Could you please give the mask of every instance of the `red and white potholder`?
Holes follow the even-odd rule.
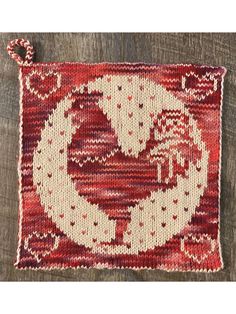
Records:
[[[137,63],[104,63],[96,64],[72,63],[33,63],[33,48],[27,40],[19,39],[9,43],[8,52],[19,65],[20,95],[20,119],[19,194],[20,198],[19,219],[19,241],[16,266],[21,269],[27,268],[42,269],[78,267],[93,268],[128,268],[137,269],[150,268],[171,271],[217,271],[223,267],[219,237],[219,212],[221,139],[221,114],[223,91],[223,81],[226,70],[222,67],[186,64],[178,65],[161,65]],[[15,51],[16,45],[26,48],[26,56],[22,59]]]

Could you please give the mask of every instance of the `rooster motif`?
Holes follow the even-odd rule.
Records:
[[[191,218],[200,202],[200,198],[203,194],[207,183],[208,152],[201,137],[201,133],[195,121],[184,104],[161,86],[146,78],[135,75],[105,75],[76,88],[64,99],[58,103],[57,107],[46,122],[41,134],[41,139],[34,154],[33,167],[33,176],[35,185],[43,206],[48,215],[65,234],[78,244],[91,248],[93,252],[113,254],[135,254],[164,244],[174,235],[181,231]],[[115,132],[117,145],[104,156],[81,156],[82,152],[73,157],[81,168],[87,163],[103,163],[119,154],[123,154],[124,158],[139,159],[142,153],[147,158],[151,167],[155,167],[156,171],[155,181],[160,188],[150,192],[148,197],[136,200],[134,204],[127,209],[130,215],[130,221],[123,232],[122,243],[114,244],[116,236],[116,221],[109,218],[105,211],[100,210],[98,204],[88,201],[84,195],[80,195],[75,188],[75,184],[67,172],[67,150],[74,135],[82,130],[82,126],[86,121],[81,117],[77,124],[73,123],[73,115],[64,115],[72,108],[76,93],[81,95],[85,92],[90,95],[94,93],[99,95],[97,103],[99,107]]]

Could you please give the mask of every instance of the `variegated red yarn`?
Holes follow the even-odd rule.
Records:
[[[137,63],[107,63],[93,64],[71,63],[32,63],[33,48],[28,41],[20,39],[11,42],[8,48],[9,55],[20,65],[21,119],[20,131],[19,190],[20,201],[19,242],[16,266],[21,269],[28,268],[38,269],[67,268],[126,268],[139,269],[148,268],[172,271],[217,271],[223,267],[220,244],[220,203],[221,114],[225,68],[189,64],[175,65],[156,65]],[[25,60],[15,53],[15,46],[23,46],[27,50]]]

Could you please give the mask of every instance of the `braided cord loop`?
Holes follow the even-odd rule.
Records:
[[[34,49],[33,47],[28,40],[22,39],[17,39],[10,41],[7,47],[7,50],[10,57],[17,62],[18,65],[22,66],[32,65],[33,63]],[[15,48],[17,47],[23,47],[26,51],[25,57],[23,58],[17,53],[15,52]]]

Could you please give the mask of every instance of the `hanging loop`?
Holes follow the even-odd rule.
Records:
[[[10,41],[7,47],[8,54],[9,54],[12,59],[16,61],[18,65],[22,66],[23,65],[32,65],[33,63],[34,50],[33,47],[28,40],[22,39],[17,39]],[[25,49],[26,53],[24,58],[22,58],[19,54],[15,52],[15,48],[17,47],[21,47]]]

